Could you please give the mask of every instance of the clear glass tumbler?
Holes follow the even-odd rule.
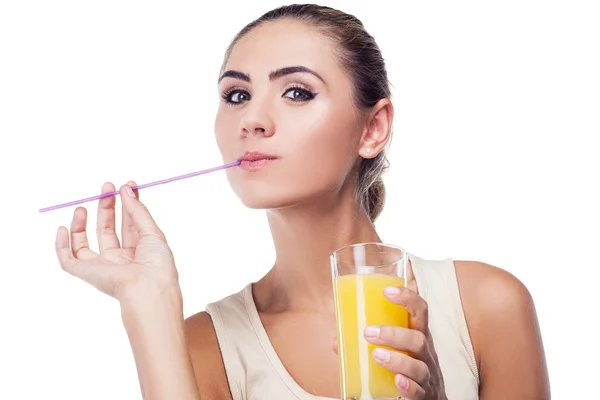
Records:
[[[338,352],[340,363],[342,400],[394,400],[398,398],[399,392],[394,383],[394,374],[375,362],[372,353],[376,346],[368,342],[364,336],[364,329],[368,326],[390,325],[404,327],[408,327],[408,314],[404,307],[392,303],[383,296],[383,289],[387,286],[405,286],[406,269],[408,256],[404,250],[395,246],[379,243],[361,243],[344,247],[334,252],[331,256],[338,340]]]

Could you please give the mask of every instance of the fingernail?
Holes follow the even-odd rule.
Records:
[[[373,357],[378,361],[383,362],[387,362],[389,361],[391,357],[391,353],[387,350],[382,348],[376,348],[373,352]]]
[[[374,326],[370,326],[366,327],[364,332],[365,336],[371,338],[375,338],[379,336],[380,332],[380,327]]]
[[[399,294],[400,293],[400,289],[397,287],[389,286],[384,288],[384,293],[389,296],[395,296]]]
[[[395,382],[398,388],[400,389],[407,390],[409,386],[409,382],[408,382],[407,378],[400,374],[397,374],[395,378]]]
[[[126,186],[126,190],[128,194],[130,197],[135,198],[135,195],[133,191],[130,186]]]

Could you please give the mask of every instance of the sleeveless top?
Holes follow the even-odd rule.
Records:
[[[261,321],[253,299],[252,284],[248,284],[244,289],[239,292],[207,305],[206,310],[212,319],[233,400],[262,400],[267,399],[290,400],[337,400],[330,398],[312,395],[301,388],[287,371],[271,343]],[[413,255],[409,255],[419,294],[428,304],[430,330],[444,380],[447,398],[451,400],[474,400],[479,398],[479,379],[476,362],[462,307],[453,260],[449,259],[435,261],[422,259]]]

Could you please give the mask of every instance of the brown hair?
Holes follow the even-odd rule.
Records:
[[[238,41],[254,28],[265,22],[288,18],[294,19],[311,24],[321,30],[324,35],[338,44],[338,54],[342,67],[351,78],[354,86],[354,99],[358,110],[363,111],[373,107],[380,99],[392,97],[384,60],[380,50],[374,39],[365,29],[361,21],[353,16],[332,8],[311,4],[294,4],[273,9],[247,25],[237,34],[227,49],[222,69],[223,70],[233,48]],[[360,206],[369,216],[372,222],[376,219],[382,211],[385,201],[385,190],[382,175],[388,168],[388,161],[384,150],[373,158],[361,160],[358,173],[357,195]]]

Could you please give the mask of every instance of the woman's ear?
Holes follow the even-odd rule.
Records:
[[[358,151],[360,156],[364,158],[374,158],[380,153],[388,142],[391,135],[392,126],[394,111],[392,103],[389,99],[382,99],[376,103],[373,109],[369,114],[367,118],[365,127],[362,134]]]

